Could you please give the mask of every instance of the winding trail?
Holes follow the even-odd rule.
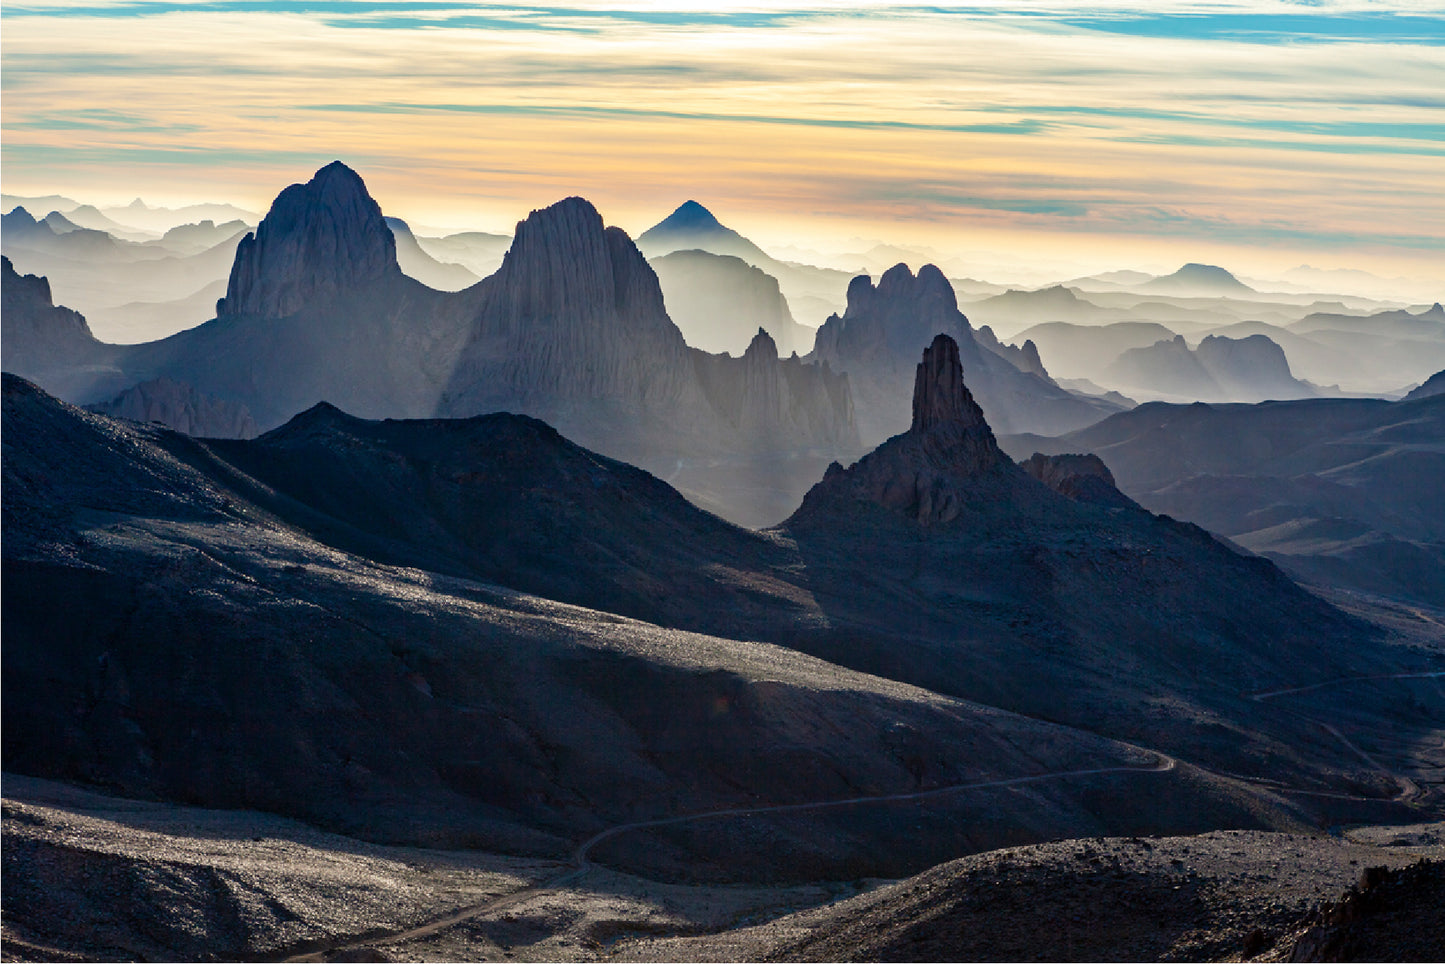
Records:
[[[1343,746],[1373,769],[1388,776],[1403,787],[1395,799],[1401,801],[1408,801],[1421,795],[1423,791],[1413,779],[1396,773],[1382,764],[1333,725],[1297,711],[1286,709],[1291,713],[1320,727],[1340,742]],[[1445,671],[1427,671],[1338,678],[1307,686],[1281,689],[1248,694],[1251,700],[1260,703],[1276,697],[1309,692],[1342,684],[1377,680],[1424,679],[1445,677]]]
[[[1117,773],[1163,773],[1175,769],[1176,759],[1151,749],[1157,761],[1151,766],[1116,766],[1063,771],[994,780],[970,782],[911,792],[802,803],[722,809],[651,820],[629,822],[605,829],[580,843],[573,852],[569,868],[553,876],[483,902],[459,908],[414,927],[403,929],[380,929],[347,937],[306,940],[260,960],[298,962],[322,962],[341,952],[362,950],[376,945],[402,943],[427,937],[458,924],[495,912],[576,883],[593,867],[588,855],[600,844],[629,832],[723,818],[817,811],[826,809],[925,800],[970,790],[1022,785],[1060,779]],[[1445,678],[1445,670],[1337,678],[1310,685],[1246,694],[1250,700],[1260,703],[1278,697],[1314,691],[1328,687],[1372,680]],[[1421,793],[1415,782],[1386,768],[1334,726],[1293,710],[1286,710],[1324,729],[1365,763],[1403,785],[1398,799],[1405,800]]]
[[[430,936],[449,927],[505,908],[576,882],[592,867],[588,855],[598,844],[630,831],[720,818],[814,811],[825,809],[931,799],[969,790],[1022,785],[1060,779],[1117,773],[1153,774],[1172,771],[1178,763],[1175,759],[1156,751],[1148,751],[1157,758],[1153,766],[1118,766],[1063,771],[1020,777],[964,783],[914,792],[860,797],[805,803],[723,809],[652,820],[630,822],[614,826],[590,837],[575,848],[569,870],[539,882],[479,903],[458,909],[409,929],[372,931],[346,938],[307,940],[261,960],[295,962],[320,962],[339,952],[359,949],[383,943],[400,943]]]

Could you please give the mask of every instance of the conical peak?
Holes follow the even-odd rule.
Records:
[[[715,217],[705,206],[694,200],[688,200],[681,205],[662,223],[671,227],[695,230],[717,229],[722,227]]]
[[[939,334],[925,351],[917,368],[913,401],[913,417],[910,431],[914,433],[926,432],[940,425],[951,424],[966,427],[984,424],[982,412],[964,383],[957,341],[945,334]]]

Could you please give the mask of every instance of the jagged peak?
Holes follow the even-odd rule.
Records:
[[[922,433],[941,425],[956,424],[965,428],[984,424],[984,415],[964,383],[957,341],[941,332],[924,351],[916,371],[911,432]]]
[[[767,330],[760,326],[757,332],[751,340],[744,353],[744,358],[761,358],[769,360],[776,360],[779,356],[775,340]]]
[[[946,309],[957,310],[956,294],[942,271],[932,264],[924,264],[915,275],[906,263],[900,262],[883,273],[876,286],[868,275],[857,276],[850,282],[847,292],[848,311],[863,310],[875,298],[891,302],[908,302],[921,304],[927,301],[939,302]]]

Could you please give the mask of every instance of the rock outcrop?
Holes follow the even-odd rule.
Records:
[[[1051,435],[1090,424],[1119,410],[1112,402],[1069,393],[1043,375],[1026,371],[980,344],[966,317],[959,311],[953,288],[938,267],[925,264],[915,277],[906,264],[898,264],[883,274],[876,286],[868,276],[858,276],[848,287],[848,307],[842,316],[833,315],[818,331],[812,356],[849,375],[860,436],[865,445],[875,444],[903,430],[910,423],[906,405],[916,357],[941,332],[955,340],[967,379],[990,423],[1006,433],[1029,432]]]
[[[528,414],[559,419],[566,426],[572,407],[588,403],[634,413],[696,415],[705,402],[690,370],[684,338],[666,314],[656,276],[622,229],[605,227],[599,213],[584,198],[572,197],[535,212],[517,225],[514,241],[499,270],[480,288],[481,296],[470,333],[440,407],[440,415],[467,415],[515,405]],[[584,409],[575,413],[584,418],[592,413]]]
[[[533,213],[517,226],[514,242],[498,272],[476,288],[481,300],[468,339],[438,410],[442,415],[468,415],[506,407],[552,421],[568,434],[602,450],[661,467],[658,458],[703,453],[755,454],[764,451],[856,445],[849,394],[845,382],[820,366],[781,361],[771,337],[755,338],[742,358],[715,357],[688,347],[666,310],[657,276],[622,229],[606,227],[596,209],[582,198],[570,198]]]
[[[396,244],[377,204],[369,195],[359,175],[338,161],[321,168],[307,184],[292,184],[280,193],[255,232],[244,237],[237,250],[225,297],[217,302],[217,317],[245,315],[278,318],[400,273],[396,257]]]
[[[847,380],[824,364],[808,364],[795,357],[781,360],[774,339],[760,327],[744,353],[738,358],[692,350],[691,356],[705,395],[719,415],[742,434],[748,451],[761,452],[795,449],[802,444],[831,451],[853,450],[857,445]]]
[[[891,439],[847,470],[833,462],[822,481],[809,492],[798,514],[804,516],[855,502],[870,502],[901,513],[925,525],[950,522],[958,517],[971,498],[994,499],[1004,494],[1010,480],[1018,478],[1018,468],[1000,451],[983,413],[965,384],[957,341],[945,334],[938,334],[916,367],[912,422],[908,431]]]
[[[1110,470],[1098,456],[1093,454],[1069,454],[1049,455],[1035,453],[1019,465],[1024,472],[1060,494],[1076,501],[1115,507],[1138,507],[1136,503],[1120,492]]]
[[[212,438],[251,438],[259,434],[256,423],[245,406],[198,392],[193,386],[164,377],[130,387],[110,401],[87,406],[92,412],[148,423],[159,423],[192,436]]]
[[[96,340],[81,313],[53,303],[50,285],[45,277],[18,273],[9,258],[0,256],[0,337],[3,346],[5,370],[26,378],[43,381],[61,392],[90,390],[95,385],[113,386],[116,373],[108,364],[113,347]]]

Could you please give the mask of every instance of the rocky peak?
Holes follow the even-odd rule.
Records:
[[[45,309],[54,307],[48,278],[31,274],[21,275],[17,273],[9,256],[0,256],[0,288],[3,292],[6,312],[28,308]],[[16,210],[23,211],[23,207]]]
[[[924,352],[916,373],[913,401],[913,416],[910,431],[916,433],[926,432],[938,426],[955,423],[964,428],[985,425],[983,413],[964,384],[957,342],[946,334],[939,334]]]
[[[1021,347],[1023,362],[1022,370],[1047,378],[1049,377],[1047,372],[1043,365],[1037,346],[1031,339],[1027,339]]]
[[[601,216],[592,204],[580,197],[570,197],[534,212],[517,225],[513,241],[496,276],[494,306],[521,325],[537,319],[594,319],[623,312],[640,321],[667,321],[657,277],[625,232],[616,227],[605,227]]]
[[[664,230],[715,231],[724,228],[716,218],[705,206],[694,200],[687,200],[665,219],[656,226]]]
[[[394,237],[360,177],[339,161],[320,169],[307,184],[291,184],[277,196],[264,220],[238,246],[225,297],[217,303],[217,317],[240,315],[286,317],[313,303],[327,301],[376,281],[400,276]]]
[[[779,356],[776,342],[766,329],[760,326],[744,353],[743,357],[765,362],[772,362],[777,360]]]
[[[795,519],[850,511],[848,506],[858,501],[871,502],[901,513],[925,525],[948,522],[960,516],[972,502],[1006,500],[1017,487],[1017,467],[1000,451],[980,409],[964,383],[957,342],[941,333],[924,352],[916,371],[913,401],[913,423],[909,431],[893,437],[851,467],[831,466],[823,480],[808,493]]]

